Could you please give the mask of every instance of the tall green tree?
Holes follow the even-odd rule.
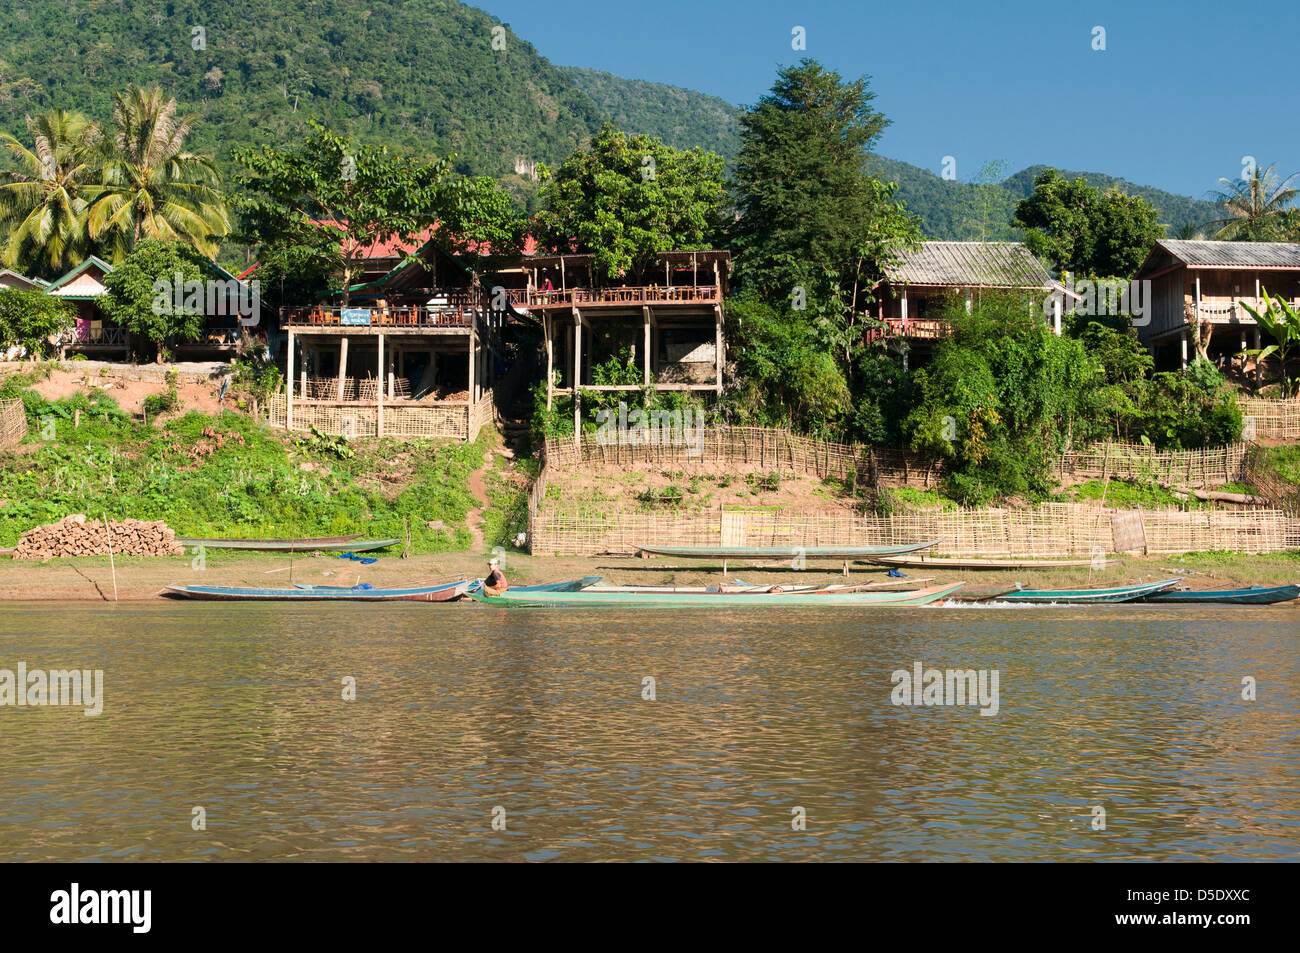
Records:
[[[466,180],[453,174],[451,159],[440,158],[423,163],[381,147],[360,145],[314,121],[300,146],[290,151],[268,147],[235,151],[240,170],[234,178],[243,191],[234,201],[242,216],[241,239],[261,245],[262,259],[340,279],[344,306],[350,302],[350,288],[363,270],[368,249],[380,242],[416,244],[429,225],[441,222],[434,239],[460,249],[487,252],[484,243],[499,250],[523,233],[505,198],[497,198],[492,184]]]
[[[184,144],[194,128],[195,118],[180,115],[177,100],[165,97],[160,88],[143,89],[132,85],[125,93],[114,94],[112,131],[102,171],[102,188],[88,211],[89,234],[102,245],[111,261],[119,261],[144,238],[185,241],[210,258],[216,257],[220,238],[229,233],[230,221],[224,197],[217,185],[219,178],[212,157],[187,151]]]
[[[868,154],[889,122],[873,105],[874,95],[865,76],[849,82],[809,58],[780,70],[772,90],[741,116],[741,150],[735,164],[735,188],[740,216],[732,230],[736,277],[770,301],[789,300],[826,322],[823,327],[843,355],[846,342],[841,333],[869,299],[872,282],[893,249],[919,240],[919,226],[893,198],[896,185],[873,177],[868,170]]]
[[[74,326],[75,310],[70,302],[36,289],[0,288],[0,345],[17,344],[24,346],[33,359],[52,350],[48,338]]]
[[[0,174],[0,235],[4,243],[0,258],[4,266],[53,278],[83,260],[90,246],[85,217],[91,201],[98,193],[100,129],[83,114],[55,109],[26,118],[26,127],[34,142],[30,149],[10,133],[0,134],[0,140],[18,167]]]
[[[111,320],[157,345],[157,361],[164,361],[166,343],[198,339],[203,327],[203,309],[184,307],[184,283],[204,280],[210,276],[210,265],[195,248],[184,243],[146,237],[104,279],[106,292],[97,299],[102,310]],[[181,283],[182,307],[175,307],[177,281]],[[159,282],[166,284],[167,292],[159,293]]]
[[[1300,241],[1300,213],[1292,207],[1300,191],[1292,186],[1295,174],[1279,181],[1272,164],[1264,169],[1255,168],[1247,179],[1219,179],[1224,188],[1215,194],[1216,201],[1225,214],[1224,218],[1209,223],[1208,227],[1214,229],[1214,238],[1220,240],[1259,241]]]
[[[1081,178],[1066,180],[1057,169],[1046,169],[1035,178],[1033,193],[1017,205],[1013,224],[1025,230],[1025,241],[1031,250],[1059,272],[1067,271],[1090,277],[1128,276],[1136,271],[1154,243],[1164,233],[1155,207],[1141,197],[1127,195],[1116,189],[1108,189],[1104,194]]]
[[[594,272],[603,279],[630,276],[642,284],[658,253],[671,250],[695,250],[714,247],[720,234],[726,201],[725,162],[719,155],[700,149],[678,150],[649,135],[628,135],[606,123],[587,147],[577,150],[554,172],[543,167],[542,207],[535,217],[535,231],[544,245],[558,251],[574,250],[594,254]]]

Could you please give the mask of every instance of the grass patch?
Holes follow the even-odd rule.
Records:
[[[477,505],[466,484],[482,458],[483,446],[388,440],[354,442],[348,457],[329,443],[266,429],[257,421],[230,411],[214,417],[193,411],[156,429],[131,421],[104,397],[74,430],[71,410],[86,396],[51,403],[27,390],[23,395],[35,417],[31,435],[18,450],[9,452],[0,469],[0,545],[13,545],[25,530],[79,512],[94,518],[164,520],[181,535],[243,538],[330,535],[363,532],[368,538],[403,537],[405,521],[410,520],[413,553],[456,551],[470,545],[464,517]]]

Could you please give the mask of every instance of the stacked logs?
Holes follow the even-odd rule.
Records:
[[[164,521],[149,522],[130,519],[109,522],[89,521],[84,514],[73,514],[56,523],[33,528],[22,535],[13,553],[15,559],[31,559],[110,554],[119,555],[153,556],[184,555],[184,547],[176,542],[175,533]]]

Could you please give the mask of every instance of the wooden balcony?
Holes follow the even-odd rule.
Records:
[[[866,340],[873,341],[896,336],[912,340],[936,340],[946,337],[950,331],[946,322],[936,319],[918,319],[884,318],[885,328],[873,328],[866,334]]]
[[[1203,296],[1200,303],[1199,315],[1196,301],[1192,296],[1186,296],[1184,300],[1184,316],[1187,323],[1194,325],[1203,322],[1215,324],[1255,326],[1256,322],[1253,316],[1242,306],[1243,302],[1258,311],[1262,311],[1266,307],[1262,298],[1246,297],[1231,298]],[[1286,302],[1293,308],[1300,308],[1300,298]]]
[[[128,344],[128,332],[126,328],[120,327],[103,327],[97,328],[79,327],[72,330],[72,340],[69,346],[76,348],[126,348]]]
[[[541,309],[578,307],[582,308],[608,306],[619,307],[689,303],[694,304],[718,304],[721,300],[717,285],[699,286],[668,286],[652,285],[599,288],[576,288],[549,290],[530,289],[526,294],[527,307]]]
[[[337,306],[317,306],[282,309],[281,315],[283,326],[297,328],[360,328],[373,327],[416,330],[421,329],[470,329],[475,327],[482,301],[467,295],[448,296],[447,303],[433,306],[350,307],[345,309]]]

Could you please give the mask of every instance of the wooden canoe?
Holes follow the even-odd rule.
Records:
[[[1060,604],[1078,605],[1132,602],[1171,588],[1183,580],[1179,578],[1119,587],[1084,589],[1044,589],[1036,590],[1019,588],[1000,597],[1001,601],[1013,603]]]
[[[400,542],[398,538],[371,540],[360,540],[360,534],[350,536],[284,539],[250,539],[176,538],[176,543],[189,547],[259,551],[294,552],[323,551],[341,551],[364,552],[393,546]]]
[[[1300,585],[1287,585],[1278,587],[1262,587],[1256,586],[1238,589],[1202,590],[1172,589],[1156,593],[1146,597],[1145,601],[1157,603],[1208,604],[1265,605],[1288,601],[1300,598]]]
[[[521,607],[658,609],[663,608],[683,609],[830,608],[878,608],[928,605],[944,598],[961,588],[962,582],[913,591],[831,594],[802,593],[754,594],[701,593],[549,592],[520,593],[512,589],[493,597],[481,591],[472,591],[468,594],[476,601],[492,606]]]
[[[520,592],[564,592],[585,590],[596,585],[604,577],[596,575],[573,580],[553,583],[524,586],[511,586],[509,591]],[[469,590],[475,590],[481,588],[483,580],[479,579],[470,583]]]
[[[396,601],[441,602],[452,601],[463,595],[469,583],[465,580],[437,585],[407,588],[372,589],[316,588],[261,589],[255,588],[193,586],[168,586],[163,594],[187,599],[209,601],[340,601],[373,602]]]
[[[943,569],[974,570],[986,569],[990,570],[1009,569],[1044,570],[1063,568],[1081,568],[1093,565],[1093,559],[1050,560],[946,557],[925,554],[920,555],[878,556],[865,557],[871,562],[883,565],[939,571]],[[1107,567],[1119,564],[1119,560],[1106,556]]]
[[[655,555],[684,558],[758,559],[823,558],[851,559],[880,555],[900,555],[915,552],[938,545],[944,538],[914,544],[877,546],[756,546],[636,546],[641,552]]]

